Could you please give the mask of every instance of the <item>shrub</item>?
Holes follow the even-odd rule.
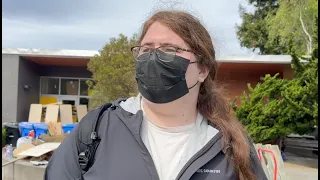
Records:
[[[296,57],[292,55],[292,66],[295,71],[295,77],[291,80],[278,78],[278,74],[272,77],[269,74],[262,78],[262,82],[257,84],[254,88],[248,83],[249,95],[244,92],[241,98],[241,107],[233,106],[237,117],[246,128],[250,136],[256,143],[270,140],[274,140],[291,133],[304,134],[311,132],[318,121],[318,57],[315,52],[312,57],[308,59],[303,59],[308,62],[303,63]]]

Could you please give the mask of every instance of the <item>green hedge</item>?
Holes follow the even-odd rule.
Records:
[[[295,77],[291,80],[279,78],[279,73],[274,76],[268,75],[262,78],[262,82],[253,87],[249,83],[248,88],[250,93],[248,94],[244,93],[241,97],[241,103],[240,107],[234,106],[237,117],[246,128],[251,138],[257,143],[271,140],[275,140],[282,136],[285,136],[291,133],[302,134],[310,133],[318,122],[318,57],[316,52],[311,59],[305,59],[306,63],[302,63],[294,55],[292,61],[292,66],[295,71]]]

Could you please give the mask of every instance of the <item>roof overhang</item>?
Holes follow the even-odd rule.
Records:
[[[217,61],[220,63],[246,63],[263,64],[291,64],[291,59],[292,59],[290,55],[253,55],[251,56],[222,56],[217,58]]]
[[[61,58],[80,58],[89,59],[93,57],[94,55],[98,55],[99,53],[98,51],[86,50],[53,50],[33,49],[13,48],[2,48],[2,54],[10,54],[17,55],[25,57],[31,56],[32,57],[41,57],[46,58],[44,57]]]
[[[12,48],[2,48],[2,54],[8,54],[17,55],[25,59],[41,65],[71,66],[86,66],[90,59],[91,58],[96,55],[100,55],[98,51],[88,50],[52,50],[34,49]],[[221,67],[229,67],[234,66],[234,68],[238,68],[245,66],[251,66],[255,68],[259,67],[266,68],[266,65],[270,66],[287,65],[291,64],[291,55],[254,55],[250,56],[223,56],[216,58]]]
[[[26,60],[31,61],[37,64],[45,66],[69,66],[86,67],[89,61],[94,55],[98,55],[99,53],[98,51],[82,50],[53,50],[31,49],[26,49],[18,48],[14,49],[8,48],[3,48],[2,50],[2,54],[6,54],[17,55],[21,57]]]

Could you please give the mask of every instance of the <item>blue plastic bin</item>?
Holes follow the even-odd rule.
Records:
[[[27,122],[20,122],[19,125],[21,136],[22,137],[28,136],[29,132],[32,130],[34,130],[33,125],[33,123]]]
[[[33,126],[34,126],[35,134],[35,138],[37,138],[42,134],[47,134],[48,132],[48,128],[46,123],[34,123]]]
[[[62,128],[64,133],[69,133],[73,130],[72,129],[78,124],[76,123],[72,124],[66,124],[62,125]]]

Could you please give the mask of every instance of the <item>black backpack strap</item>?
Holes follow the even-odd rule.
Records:
[[[102,114],[111,107],[112,110],[116,109],[121,101],[125,101],[127,99],[125,98],[120,98],[113,103],[109,103],[105,104],[104,105],[97,108],[91,112],[86,115],[83,119],[88,119],[87,121],[83,121],[81,125],[80,129],[78,133],[79,149],[79,154],[78,161],[81,168],[83,172],[83,174],[89,170],[92,166],[94,163],[95,154],[98,147],[100,143],[101,138],[98,134],[99,125],[102,118]],[[91,121],[89,120],[93,120],[93,122]]]
[[[79,154],[78,161],[80,166],[83,171],[83,172],[87,172],[92,165],[93,165],[95,153],[100,143],[100,137],[98,134],[98,130],[100,121],[102,117],[102,115],[106,110],[112,106],[112,103],[107,103],[92,111],[88,117],[83,117],[91,120],[84,122],[83,123],[78,133],[79,147]],[[89,121],[92,120],[94,121]]]

